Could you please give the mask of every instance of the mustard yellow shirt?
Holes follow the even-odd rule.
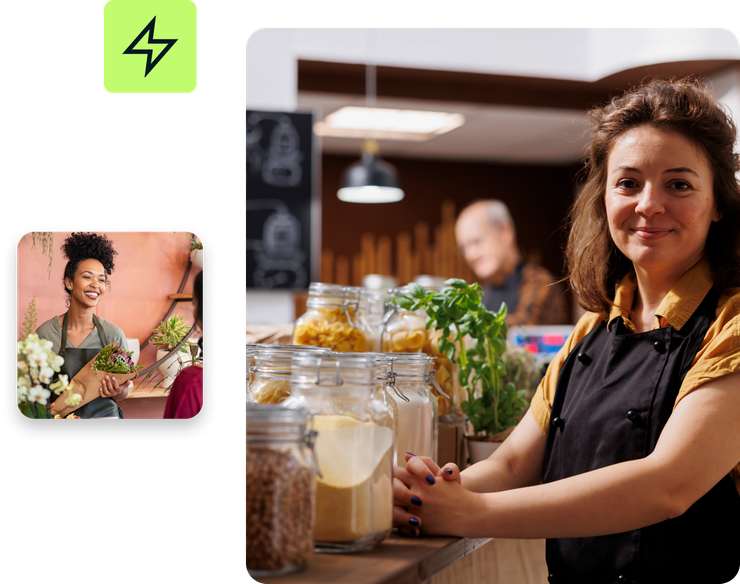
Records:
[[[681,399],[707,382],[740,370],[740,288],[732,288],[725,291],[720,297],[716,311],[716,317],[706,334],[688,372],[681,385],[674,407]],[[670,325],[679,331],[697,308],[713,284],[712,271],[704,257],[682,277],[662,301],[656,312],[654,329]],[[598,314],[588,312],[579,320],[573,331],[551,363],[531,402],[531,412],[542,430],[546,435],[560,368],[577,343],[600,323],[603,318]],[[622,318],[628,329],[637,332],[629,317],[637,284],[634,271],[623,278],[616,291],[607,326],[611,328],[616,318]],[[736,486],[740,492],[740,463],[732,473]]]

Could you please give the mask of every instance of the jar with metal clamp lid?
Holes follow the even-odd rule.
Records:
[[[364,328],[372,332],[372,346],[368,346],[366,350],[369,351],[379,352],[381,347],[382,322],[385,312],[385,307],[388,296],[386,292],[367,288],[360,289],[359,309],[358,307],[359,316]]]
[[[331,552],[350,552],[370,549],[388,536],[392,528],[393,495],[392,490],[393,418],[387,407],[376,397],[376,362],[372,356],[346,353],[333,353],[329,355],[294,355],[292,363],[292,396],[284,402],[284,407],[302,407],[314,411],[312,428],[318,432],[316,449],[323,476],[317,479],[316,504],[316,551]]]
[[[464,419],[460,404],[466,399],[464,391],[460,386],[457,377],[457,368],[444,353],[439,352],[439,344],[442,333],[433,327],[426,328],[427,315],[423,309],[408,311],[389,301],[383,320],[381,342],[382,352],[401,353],[421,353],[435,358],[433,366],[436,372],[437,387],[432,388],[432,393],[437,401],[440,421],[456,423]],[[396,297],[409,295],[409,288],[405,286],[391,291],[391,300]],[[426,290],[439,290],[438,288],[426,286]]]
[[[388,409],[391,415],[393,422],[393,465],[397,465],[398,449],[399,419],[398,400],[409,400],[398,389],[390,384],[388,372],[391,359],[393,358],[392,354],[382,353],[364,353],[374,358],[376,370],[375,377],[376,382],[374,398],[382,402]]]
[[[372,349],[374,342],[373,332],[367,328],[358,314],[360,293],[361,288],[314,282],[310,284],[306,305],[308,310],[296,321],[293,334],[293,343],[299,345],[312,345],[329,348],[337,352],[362,352]]]
[[[304,568],[313,551],[315,516],[315,475],[320,476],[314,452],[316,432],[310,429],[310,413],[303,409],[287,409],[280,406],[246,404],[246,485],[246,563],[249,574],[254,578],[287,574]],[[313,455],[307,457],[307,450]]]
[[[418,456],[427,456],[436,462],[438,446],[438,412],[437,401],[429,390],[435,373],[431,366],[431,359],[423,354],[397,354],[390,359],[388,371],[389,385],[408,399],[397,401],[399,413],[398,458],[397,462],[398,466],[406,467],[405,454],[408,452]]]
[[[280,404],[291,395],[291,359],[294,354],[301,353],[331,354],[330,349],[311,346],[283,345],[261,345],[253,350],[251,358],[253,364],[250,369],[253,379],[247,390],[247,403]]]

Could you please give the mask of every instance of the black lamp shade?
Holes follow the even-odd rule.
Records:
[[[383,202],[394,202],[403,199],[404,194],[400,187],[395,167],[371,154],[363,153],[361,160],[348,167],[343,173],[338,197],[342,200],[350,202],[376,203]]]

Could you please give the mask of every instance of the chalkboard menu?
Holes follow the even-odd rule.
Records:
[[[246,248],[247,288],[260,289],[307,289],[312,273],[311,239],[314,228],[311,223],[311,208],[313,188],[312,169],[312,114],[252,111],[246,111]]]

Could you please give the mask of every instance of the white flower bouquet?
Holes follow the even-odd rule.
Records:
[[[17,352],[17,400],[20,411],[26,416],[32,418],[53,418],[48,408],[52,394],[60,396],[67,391],[66,397],[62,400],[55,399],[51,401],[61,401],[69,407],[74,409],[80,404],[82,396],[72,391],[73,385],[69,380],[67,375],[60,374],[60,367],[64,363],[64,359],[53,352],[51,342],[45,339],[41,339],[35,334],[29,334],[26,339],[18,341]]]

